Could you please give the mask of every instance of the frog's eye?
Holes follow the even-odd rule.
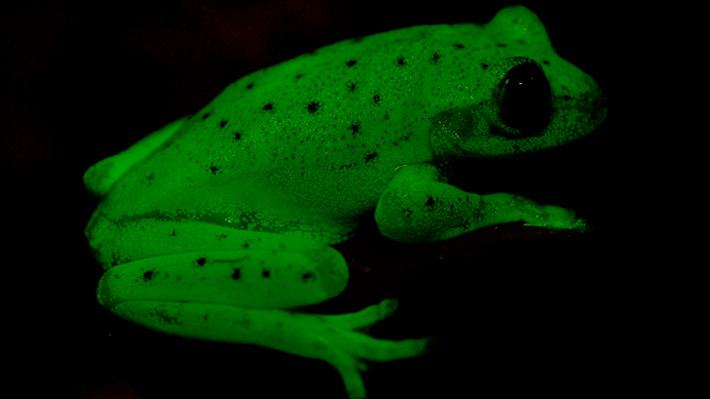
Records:
[[[551,91],[549,83],[540,65],[532,60],[517,58],[514,67],[509,69],[499,83],[495,97],[499,112],[499,120],[504,126],[506,133],[511,133],[515,136],[522,135],[529,136],[539,134],[549,123],[552,111],[551,102]]]

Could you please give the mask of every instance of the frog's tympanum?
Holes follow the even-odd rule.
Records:
[[[240,78],[196,114],[170,123],[121,153],[96,163],[83,176],[89,190],[102,199],[86,229],[86,237],[106,271],[98,286],[99,303],[121,317],[165,333],[206,340],[254,344],[328,362],[338,370],[351,399],[367,396],[360,373],[363,362],[392,360],[417,356],[425,350],[427,339],[380,340],[358,331],[393,313],[396,301],[387,300],[351,314],[319,315],[287,310],[323,302],[345,290],[349,271],[342,255],[330,246],[348,239],[362,218],[373,215],[381,233],[392,240],[409,243],[440,241],[489,225],[518,222],[555,229],[583,229],[586,224],[567,209],[541,205],[513,194],[478,195],[447,184],[446,163],[476,157],[507,157],[558,146],[589,134],[603,121],[606,112],[599,89],[591,77],[556,55],[538,17],[524,7],[503,8],[487,25],[470,24],[418,26],[340,42]]]

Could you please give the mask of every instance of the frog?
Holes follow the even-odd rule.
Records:
[[[431,338],[383,339],[368,335],[367,328],[396,312],[397,300],[390,297],[349,314],[316,314],[307,308],[337,297],[348,285],[349,273],[345,258],[333,246],[352,238],[363,221],[373,219],[383,237],[402,243],[428,243],[451,239],[483,227],[512,223],[557,230],[585,231],[588,223],[569,209],[541,204],[512,193],[471,193],[449,184],[450,163],[478,158],[504,158],[540,152],[581,139],[598,128],[608,112],[599,85],[586,73],[557,55],[538,16],[521,5],[501,9],[488,23],[422,25],[341,41],[239,78],[199,111],[168,124],[119,153],[94,164],[84,174],[86,189],[100,201],[85,230],[90,248],[105,271],[97,286],[98,303],[119,317],[159,332],[193,339],[259,346],[327,362],[338,371],[349,399],[368,396],[361,373],[369,362],[383,362],[416,357],[429,352]]]

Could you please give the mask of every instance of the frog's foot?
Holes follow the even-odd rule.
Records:
[[[388,299],[357,312],[351,314],[314,316],[321,319],[325,333],[317,338],[325,346],[326,360],[338,370],[350,398],[359,398],[366,397],[365,389],[360,373],[366,369],[366,361],[383,362],[417,356],[425,352],[429,339],[411,339],[396,341],[377,339],[363,333],[354,330],[365,328],[393,314],[397,306],[397,301],[393,299]],[[301,314],[298,316],[309,317],[314,315]]]
[[[324,360],[337,369],[341,376],[349,398],[366,398],[366,392],[360,372],[366,369],[364,361],[383,362],[417,356],[425,352],[428,339],[410,339],[398,341],[378,339],[354,330],[366,327],[392,314],[396,307],[396,300],[385,300],[379,304],[368,307],[358,312],[340,315],[322,315],[298,313],[282,310],[248,309],[232,306],[215,304],[148,301],[130,301],[119,303],[112,310],[118,315],[162,332],[187,337],[225,342],[254,344],[306,357]]]

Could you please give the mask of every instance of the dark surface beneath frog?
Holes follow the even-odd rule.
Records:
[[[340,297],[304,310],[322,313],[348,313],[388,297],[398,297],[400,306],[394,316],[372,327],[368,333],[379,338],[395,339],[433,337],[432,351],[423,357],[386,363],[371,363],[363,378],[371,398],[412,397],[457,397],[462,391],[511,396],[543,391],[551,397],[564,397],[584,387],[585,392],[602,394],[613,381],[618,364],[607,364],[607,358],[617,357],[624,339],[618,334],[623,325],[622,287],[609,282],[614,267],[602,264],[594,251],[602,244],[593,233],[556,232],[516,225],[488,228],[437,244],[413,245],[391,243],[382,237],[352,240],[337,246],[349,262],[351,273],[350,286]],[[114,318],[109,323],[112,337],[106,340],[104,349],[115,357],[109,366],[126,379],[113,383],[130,386],[140,399],[187,397],[274,397],[345,398],[338,372],[325,362],[297,357],[254,346],[204,342],[161,335]]]

